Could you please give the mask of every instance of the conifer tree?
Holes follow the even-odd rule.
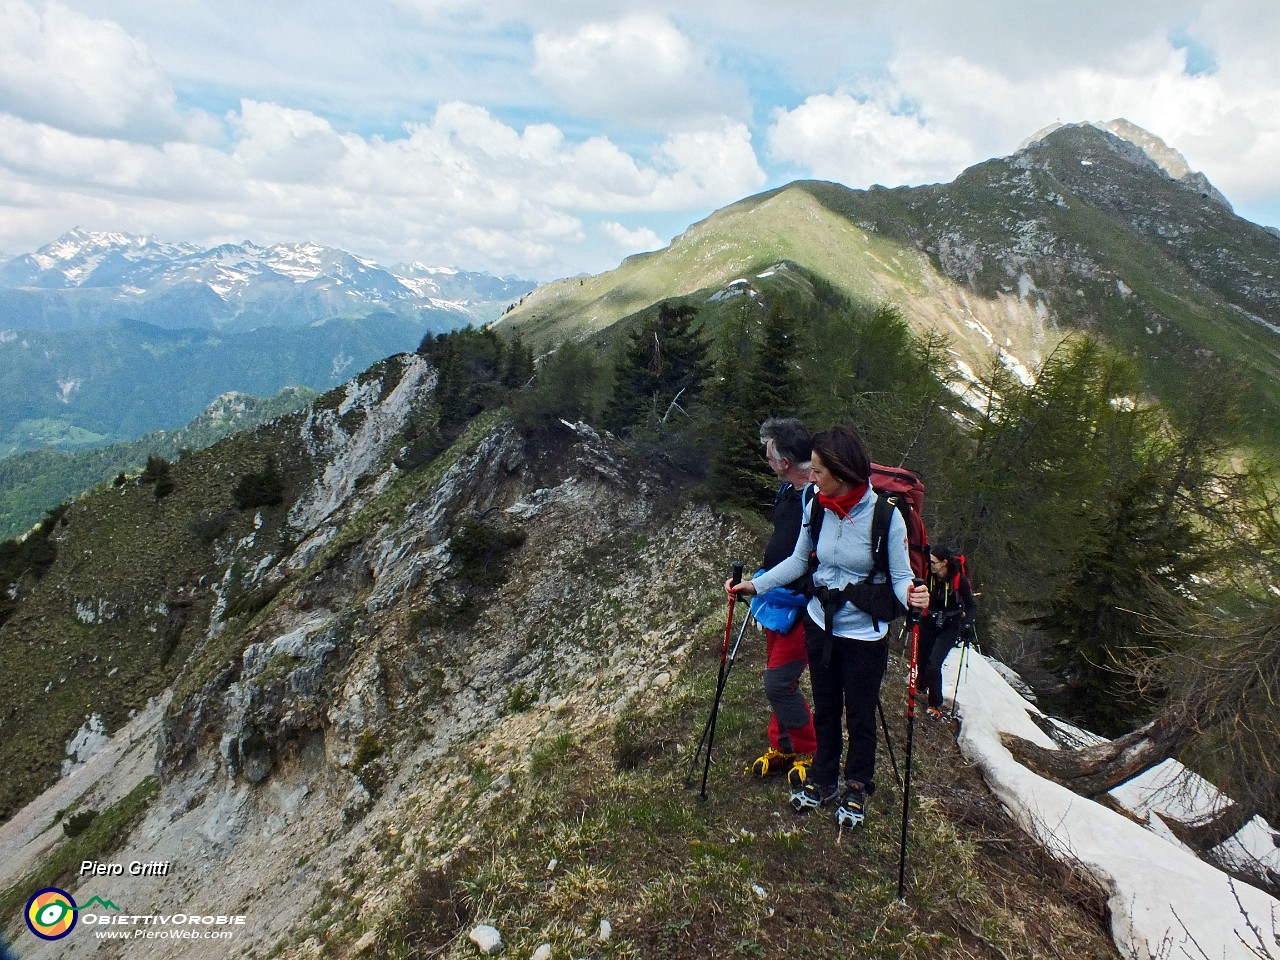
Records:
[[[1006,607],[1050,643],[1043,662],[1063,684],[1054,709],[1107,735],[1128,729],[1155,709],[1159,690],[1140,697],[1129,663],[1160,640],[1140,630],[1142,615],[1188,588],[1193,576],[1217,567],[1224,556],[1222,542],[1240,505],[1225,505],[1208,491],[1234,489],[1231,478],[1214,474],[1212,465],[1233,422],[1225,406],[1212,400],[1213,414],[1183,417],[1196,425],[1194,437],[1176,425],[1165,410],[1138,401],[1139,380],[1131,362],[1084,336],[1066,342],[1046,360],[1032,384],[1002,373],[990,379],[986,390],[998,399],[978,426],[976,455],[970,469],[957,473],[953,485],[963,508],[960,535],[974,564],[991,584],[982,603],[988,612]]]
[[[597,401],[596,392],[601,376],[601,369],[592,348],[574,341],[564,341],[542,361],[533,383],[517,395],[514,402],[517,423],[523,430],[541,430],[562,419],[570,422],[591,420],[595,413]]]
[[[779,415],[805,416],[809,410],[808,387],[799,364],[801,345],[800,327],[792,313],[776,305],[770,308],[762,325],[760,337],[756,342],[749,374],[749,403],[754,405],[753,415],[760,420]]]
[[[719,427],[709,475],[709,491],[716,500],[754,508],[767,507],[773,498],[775,479],[763,463],[757,428],[764,420],[774,416],[805,416],[808,411],[808,391],[799,366],[800,340],[797,322],[789,311],[775,302],[762,323],[759,336],[752,339],[748,350],[729,351],[723,364],[713,405]]]
[[[153,494],[156,500],[162,499],[172,493],[175,487],[175,482],[172,477],[172,463],[163,456],[153,454],[148,457],[147,465],[139,477],[141,483],[148,484],[153,484]]]
[[[626,435],[642,423],[656,424],[666,419],[675,405],[687,410],[699,397],[711,371],[708,342],[701,329],[694,326],[697,310],[691,305],[665,302],[660,305],[656,316],[639,324],[628,339],[616,370],[614,391],[605,412],[605,425],[609,430]]]
[[[524,342],[520,335],[516,334],[507,346],[506,359],[501,378],[502,385],[509,389],[519,389],[525,385],[534,374],[535,366],[533,352]]]
[[[509,364],[507,347],[491,329],[462,328],[458,330],[425,337],[417,350],[436,367],[438,378],[435,394],[441,433],[450,439],[468,421],[477,414],[502,402],[505,397],[503,374],[518,375],[521,363],[517,362],[514,368]]]

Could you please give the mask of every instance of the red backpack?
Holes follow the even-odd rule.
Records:
[[[916,577],[922,580],[926,579],[929,571],[929,545],[927,532],[922,517],[925,494],[925,485],[917,474],[904,468],[887,466],[871,463],[871,487],[881,496],[881,500],[889,500],[902,514],[907,528],[908,544],[911,566]],[[873,547],[882,551],[883,569],[887,572],[888,559],[887,544],[883,542],[888,530],[887,514],[884,529],[879,541],[875,539],[875,528],[873,519]]]

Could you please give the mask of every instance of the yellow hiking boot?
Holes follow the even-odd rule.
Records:
[[[807,754],[798,754],[793,757],[791,766],[787,773],[789,785],[797,790],[803,787],[808,779],[809,768],[814,756]]]
[[[787,773],[791,767],[795,757],[794,753],[786,753],[771,747],[763,755],[755,760],[748,770],[751,775],[762,778]]]

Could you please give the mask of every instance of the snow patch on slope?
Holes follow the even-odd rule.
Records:
[[[990,788],[1019,824],[1054,856],[1087,869],[1108,891],[1113,937],[1121,955],[1139,960],[1160,960],[1176,956],[1226,958],[1275,955],[1275,942],[1267,946],[1271,954],[1248,949],[1274,930],[1280,902],[1256,888],[1235,880],[1195,857],[1163,831],[1152,830],[1034,773],[1016,761],[1001,738],[1008,733],[1053,750],[1057,746],[1030,717],[1041,713],[1015,692],[983,655],[969,651],[957,687],[958,656],[950,657],[944,667],[944,689],[957,689],[957,711],[962,721],[957,741],[965,758],[979,765]],[[1159,809],[1182,817],[1201,809],[1218,794],[1205,783],[1188,792],[1170,785],[1185,782],[1165,768],[1156,768],[1112,794],[1139,817]],[[1272,830],[1265,823],[1246,826],[1233,840],[1252,857],[1276,856]]]

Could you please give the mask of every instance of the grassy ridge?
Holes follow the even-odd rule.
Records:
[[[444,869],[434,865],[435,849],[414,850],[389,837],[388,859],[415,855],[421,865],[383,917],[375,940],[360,956],[402,960],[428,952],[451,959],[474,955],[466,934],[476,922],[496,925],[512,955],[529,956],[544,942],[562,956],[863,958],[988,957],[1114,957],[1105,926],[1105,894],[1065,868],[1044,858],[1013,826],[957,754],[951,724],[915,725],[912,813],[905,904],[897,902],[901,793],[882,741],[878,786],[865,828],[840,833],[829,810],[799,818],[787,809],[785,783],[745,778],[741,770],[765,745],[766,706],[756,678],[763,664],[755,643],[747,646],[722,702],[706,802],[699,801],[700,764],[686,788],[690,754],[714,692],[717,663],[709,656],[696,657],[656,711],[631,710],[608,731],[564,730],[536,742],[526,757],[513,758],[514,782],[478,820],[471,802],[454,805],[471,846]],[[903,664],[895,656],[883,694],[900,765],[906,734],[898,693]],[[480,765],[473,769],[471,800],[483,796],[494,776]],[[370,924],[348,910],[346,935],[354,937]],[[333,908],[340,916],[354,891],[334,890]],[[612,928],[608,941],[598,937],[602,920]]]
[[[780,263],[789,263],[858,306],[894,304],[917,330],[942,332],[957,355],[976,369],[984,369],[998,346],[1032,367],[1073,327],[1101,337],[1139,361],[1148,390],[1176,410],[1203,384],[1238,369],[1247,374],[1255,429],[1240,441],[1266,456],[1280,446],[1280,336],[1255,318],[1278,325],[1280,240],[1172,180],[1084,137],[1083,145],[1063,135],[1014,158],[979,163],[949,184],[912,188],[853,190],[828,182],[801,182],[739,201],[692,226],[663,250],[630,258],[609,274],[562,281],[540,288],[501,321],[544,349],[567,338],[598,340],[609,326],[663,299],[682,296],[712,315],[720,308],[709,299],[739,278],[754,281]]]

